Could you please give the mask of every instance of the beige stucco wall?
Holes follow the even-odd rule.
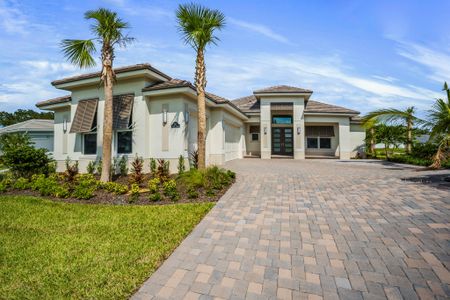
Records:
[[[359,154],[360,156],[364,156],[365,146],[365,141],[366,133],[364,128],[359,124],[351,124],[350,127],[350,140],[351,158],[355,157]]]

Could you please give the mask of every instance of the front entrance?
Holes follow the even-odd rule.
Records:
[[[293,127],[272,127],[272,155],[278,155],[293,156]]]

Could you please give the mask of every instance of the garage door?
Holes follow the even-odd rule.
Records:
[[[240,128],[227,123],[225,123],[225,161],[227,161],[239,158],[240,141],[241,137]]]

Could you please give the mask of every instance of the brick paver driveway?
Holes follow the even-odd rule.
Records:
[[[448,171],[426,172],[407,167],[387,165],[372,161],[358,161],[312,160],[302,161],[245,159],[231,162],[226,166],[238,172],[237,182],[192,233],[142,287],[135,295],[136,299],[166,298],[177,299],[208,299],[213,298],[236,299],[339,299],[415,299],[450,298],[450,186],[437,175],[450,174]]]

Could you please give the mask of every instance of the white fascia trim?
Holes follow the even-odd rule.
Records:
[[[144,77],[148,77],[152,79],[156,79],[162,81],[167,81],[167,78],[164,77],[147,69],[142,70],[138,70],[120,73],[116,75],[116,79],[118,80],[132,78]],[[82,79],[66,83],[59,84],[55,85],[56,88],[64,90],[71,90],[76,87],[93,85],[100,84],[100,77],[93,77],[95,78]]]
[[[257,97],[262,97],[269,96],[267,97],[278,96],[276,97],[281,96],[287,97],[296,96],[306,96],[309,98],[310,95],[311,97],[312,92],[304,92],[302,93],[255,93],[253,94]]]
[[[71,103],[72,102],[63,102],[65,103],[51,104],[37,107],[39,108],[37,109],[44,110],[48,110],[50,111],[55,110],[60,108],[69,107],[70,107]]]
[[[325,113],[319,112],[321,113],[308,112],[304,112],[304,115],[307,116],[340,116],[351,117],[359,115],[360,114],[354,113]]]

